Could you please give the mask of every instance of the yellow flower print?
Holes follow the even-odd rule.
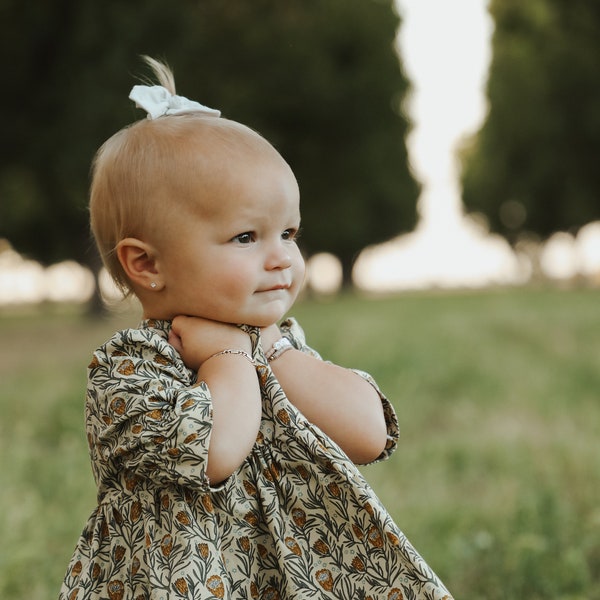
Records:
[[[258,365],[257,369],[259,377],[260,384],[264,387],[268,379],[268,372],[267,368],[262,365]]]
[[[400,544],[399,538],[394,534],[390,532],[387,532],[386,535],[388,539],[389,542],[394,546],[399,546]]]
[[[174,582],[174,586],[180,594],[185,595],[188,593],[188,585],[185,579],[183,578],[179,578]]]
[[[124,399],[120,397],[115,397],[111,402],[110,406],[112,411],[119,415],[124,415],[126,408],[126,404]]]
[[[325,541],[321,539],[319,539],[314,543],[313,548],[317,553],[321,555],[325,555],[329,553],[329,547]]]
[[[383,539],[380,532],[374,524],[369,530],[367,536],[368,541],[376,548],[383,548]]]
[[[183,525],[187,526],[191,524],[191,521],[188,514],[184,511],[179,511],[176,515],[176,520]]]
[[[134,501],[131,506],[130,513],[130,518],[133,523],[137,522],[141,515],[142,510],[142,506],[140,501]]]
[[[296,468],[296,471],[301,478],[306,481],[309,479],[310,475],[309,471],[302,465],[301,465]]]
[[[242,536],[244,537],[239,538],[238,543],[239,541],[239,546],[244,552],[248,553],[250,549],[250,545],[249,538],[246,536]]]
[[[71,576],[78,576],[82,571],[82,565],[81,561],[77,561],[73,566],[71,570]]]
[[[209,551],[208,544],[204,543],[201,543],[197,545],[197,550],[199,554],[203,559],[207,559],[209,555]]]
[[[131,575],[134,576],[137,574],[141,565],[139,558],[136,556],[132,558],[131,567]]]
[[[125,481],[126,489],[129,491],[134,491],[134,490],[140,482],[142,480],[139,476],[132,473],[129,473],[125,475]]]
[[[387,599],[390,600],[402,600],[405,598],[404,597],[401,590],[397,588],[393,588],[388,594]]]
[[[253,526],[257,526],[259,522],[257,515],[252,512],[248,512],[244,517],[244,520]]]
[[[306,521],[306,514],[304,510],[299,508],[295,508],[292,512],[292,517],[294,522],[297,526],[302,527],[305,525]]]
[[[108,594],[110,600],[122,600],[124,593],[124,585],[122,581],[118,580],[114,580],[108,583]]]
[[[171,364],[171,361],[166,358],[163,356],[157,353],[156,355],[155,353],[154,360],[155,362],[164,366]]]
[[[281,470],[279,464],[274,462],[269,467],[272,476],[274,480],[278,480],[280,477]]]
[[[301,556],[301,550],[298,544],[294,538],[290,537],[286,537],[284,541],[287,548],[294,554],[298,556]]]
[[[363,561],[360,557],[356,556],[352,561],[351,564],[354,569],[362,573],[365,569],[365,565]]]
[[[196,403],[195,399],[191,398],[188,398],[182,405],[182,409],[184,410],[188,410],[186,409],[190,408],[196,404]]]
[[[167,534],[162,538],[161,543],[161,549],[164,556],[167,557],[171,554],[173,546],[173,539],[171,535]]]
[[[335,497],[339,497],[340,493],[340,489],[338,485],[336,483],[332,482],[333,483],[328,484],[327,488],[331,495]]]
[[[262,596],[262,599],[267,600],[278,600],[280,599],[280,595],[278,591],[274,588],[272,587],[267,587]]]
[[[123,546],[119,545],[117,545],[113,550],[113,559],[117,562],[121,561],[125,555],[126,551],[126,550]]]
[[[132,375],[135,371],[134,365],[132,361],[128,359],[121,364],[117,370],[119,373],[127,376]]]
[[[289,425],[290,421],[290,417],[288,412],[284,409],[280,409],[277,413],[277,417],[283,424],[288,425]]]
[[[321,585],[321,587],[327,591],[332,591],[333,587],[333,578],[331,572],[327,569],[322,569],[316,572],[316,578],[317,582]]]
[[[100,535],[101,541],[109,536],[109,532],[108,525],[106,521],[103,521],[100,531]]]
[[[225,591],[223,582],[220,576],[216,575],[212,575],[207,581],[206,585],[209,590],[212,594],[218,598],[224,598]]]
[[[257,489],[255,485],[250,482],[244,479],[243,484],[244,488],[247,494],[251,497],[256,497],[257,493]]]
[[[214,508],[211,497],[207,494],[202,496],[202,504],[207,512],[209,513],[213,513],[214,512]]]

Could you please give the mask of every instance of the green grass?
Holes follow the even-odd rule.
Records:
[[[600,599],[600,295],[597,291],[513,290],[464,293],[413,294],[381,299],[346,297],[327,302],[303,301],[293,311],[306,330],[309,343],[330,360],[371,371],[396,408],[402,428],[399,448],[391,460],[363,469],[366,476],[410,540],[445,581],[458,600]],[[85,371],[92,350],[126,320],[124,316],[92,324],[76,313],[49,308],[46,313],[0,314],[0,490],[0,596],[3,600],[55,598],[74,543],[95,501],[83,427],[83,394]]]

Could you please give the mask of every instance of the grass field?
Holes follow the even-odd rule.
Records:
[[[346,297],[327,302],[303,301],[293,311],[307,332],[308,342],[330,360],[369,371],[394,403],[401,423],[401,441],[397,452],[389,461],[365,468],[364,473],[406,534],[446,583],[458,600],[600,599],[600,291],[512,290],[479,292],[413,294],[381,299]],[[75,542],[95,499],[83,427],[83,394],[86,367],[93,349],[117,328],[136,321],[123,315],[91,323],[72,309],[48,307],[43,311],[0,312],[0,599],[54,599]]]

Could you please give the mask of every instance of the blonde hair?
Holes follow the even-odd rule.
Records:
[[[126,296],[132,293],[131,285],[116,255],[116,248],[119,242],[128,237],[142,239],[168,214],[166,210],[199,202],[198,186],[209,188],[223,175],[223,164],[245,159],[249,152],[263,151],[276,152],[270,144],[256,132],[237,122],[196,112],[140,120],[116,133],[101,146],[93,160],[89,207],[91,228],[104,265],[118,287]],[[175,95],[175,84],[172,71],[164,64],[149,57],[144,57],[161,85]]]

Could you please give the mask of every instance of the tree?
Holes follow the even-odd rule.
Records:
[[[545,237],[556,231],[575,229],[600,216],[600,121],[597,108],[600,101],[600,80],[598,76],[600,49],[600,3],[583,0],[492,0],[490,10],[496,25],[493,40],[493,56],[487,88],[490,110],[485,124],[463,152],[463,200],[468,210],[484,212],[492,228],[514,242],[525,230]]]
[[[221,109],[224,115],[256,128],[277,147],[295,171],[301,187],[304,234],[303,243],[306,252],[333,251],[343,262],[347,282],[354,257],[364,247],[414,226],[419,188],[408,168],[405,138],[409,125],[400,108],[409,86],[393,47],[400,21],[390,0],[302,0],[281,3],[274,0],[241,1],[180,0],[176,11],[155,0],[120,2],[116,0],[58,0],[52,3],[5,0],[1,8],[4,55],[17,48],[9,86],[16,93],[2,97],[3,112],[14,116],[1,145],[0,192],[5,199],[0,206],[0,236],[7,237],[19,250],[45,262],[71,258],[93,265],[95,253],[90,252],[86,208],[89,164],[96,148],[115,131],[142,115],[127,99],[133,74],[141,72],[140,53],[167,60],[175,70],[179,93]]]

